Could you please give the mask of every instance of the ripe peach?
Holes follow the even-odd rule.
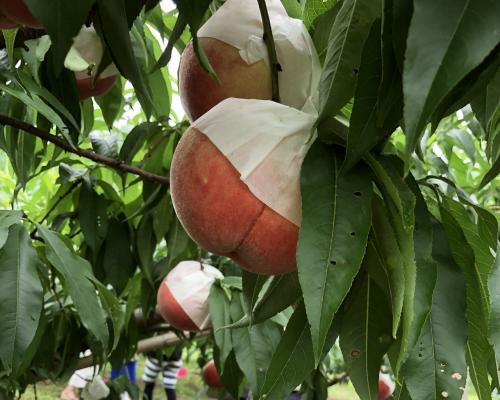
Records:
[[[173,326],[181,330],[188,331],[197,331],[199,330],[197,326],[187,314],[174,297],[166,284],[162,283],[158,292],[157,298],[157,302],[159,309],[159,311],[163,318],[169,322]]]
[[[8,29],[17,28],[19,25],[13,21],[12,21],[5,16],[0,9],[0,29]]]
[[[214,360],[210,360],[203,368],[203,379],[204,381],[207,385],[208,386],[212,388],[223,388],[223,384],[222,383],[219,375],[216,368]]]
[[[98,70],[103,57],[104,51],[103,45],[101,39],[93,27],[89,27],[83,26],[73,41],[73,45],[65,60],[65,66],[69,69],[75,72],[76,81],[80,99],[83,100],[95,96],[99,96],[104,94],[112,88],[118,76],[118,72],[113,63],[105,68],[95,81],[95,76]]]
[[[161,284],[157,294],[157,301],[159,313],[173,326],[179,329],[189,331],[198,331],[206,328],[210,326],[208,299],[211,287],[216,279],[223,279],[224,277],[220,271],[212,266],[206,264],[202,264],[198,261],[182,261],[168,273]]]
[[[231,97],[250,99],[271,99],[272,93],[270,72],[265,62],[261,60],[249,65],[241,58],[238,49],[217,39],[201,37],[199,41],[200,45],[204,50],[219,80],[218,82],[202,69],[195,54],[192,43],[188,44],[182,55],[179,71],[179,89],[182,105],[190,120],[194,121],[224,99]]]
[[[240,174],[205,134],[194,128],[190,128],[182,137],[175,151],[171,168],[171,191],[174,207],[179,219],[190,236],[201,246],[214,253],[231,257],[243,268],[254,273],[273,275],[289,272],[295,269],[295,256],[298,237],[298,227],[274,211],[253,195],[245,184],[240,179]]]
[[[393,387],[392,383],[388,377],[387,375],[381,375],[378,382],[378,400],[384,400],[390,397],[393,391]]]
[[[93,77],[88,77],[80,79],[77,73],[77,85],[80,101],[85,99],[96,96],[100,96],[104,94],[110,90],[113,86],[117,78],[116,75],[109,76],[102,78],[98,78],[94,84]]]
[[[43,27],[33,15],[26,5],[24,0],[8,0],[6,1],[2,1],[0,8],[3,14],[4,14],[12,21],[20,25],[38,29]]]

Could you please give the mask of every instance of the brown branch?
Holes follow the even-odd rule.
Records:
[[[121,172],[134,174],[144,179],[156,182],[165,185],[169,186],[169,178],[164,176],[154,174],[133,166],[126,164],[122,161],[98,154],[93,151],[76,147],[74,147],[62,139],[25,122],[16,119],[2,114],[0,114],[0,125],[7,125],[22,130],[43,140],[49,142],[66,151],[94,161],[94,162],[108,166],[116,170]]]
[[[178,344],[184,340],[180,338],[174,333],[170,332],[165,334],[164,334],[141,340],[138,344],[136,353],[144,353],[157,350],[173,345]],[[77,370],[95,365],[94,360],[92,356],[87,356],[80,359],[77,365]],[[202,338],[208,336],[211,330],[206,330],[198,333],[195,338]]]
[[[281,65],[278,61],[270,19],[265,1],[266,0],[257,0],[258,2],[262,20],[264,32],[263,39],[267,47],[269,58],[271,72],[272,94],[272,100],[276,102],[280,103],[279,83],[278,78],[279,73],[282,69]]]

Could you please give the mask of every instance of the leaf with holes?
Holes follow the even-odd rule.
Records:
[[[445,196],[440,208],[443,223],[454,259],[464,273],[466,285],[468,332],[467,355],[469,362],[471,379],[480,398],[490,398],[491,392],[488,376],[488,364],[492,349],[486,335],[490,322],[490,296],[487,279],[493,267],[494,258],[489,249],[489,243],[478,234],[478,225],[471,220],[462,204]],[[498,360],[494,361],[498,364]]]
[[[346,301],[340,332],[340,345],[349,373],[350,378],[357,392],[361,399],[372,399],[378,397],[378,377],[383,357],[392,342],[391,335],[391,314],[389,305],[384,294],[366,272],[362,272],[356,281]]]
[[[301,184],[303,215],[297,252],[297,267],[311,331],[315,362],[319,362],[328,331],[333,320],[334,316],[351,286],[354,278],[358,272],[366,249],[367,239],[371,224],[371,209],[372,183],[367,168],[362,164],[345,173],[340,172],[341,157],[335,154],[334,149],[317,142],[311,148],[305,160],[302,171]]]
[[[465,284],[463,274],[455,263],[442,225],[435,220],[433,227],[433,244],[432,255],[438,267],[436,286],[434,292],[431,311],[426,320],[420,339],[401,370],[402,377],[413,400],[423,400],[443,398],[460,399],[467,379],[466,346],[467,336],[466,331],[464,290]]]
[[[405,64],[403,77],[405,130],[407,135],[406,158],[407,163],[417,144],[422,131],[442,99],[471,71],[481,63],[500,41],[500,31],[497,24],[500,19],[500,3],[494,0],[445,0],[437,2],[432,0],[415,0],[414,5],[414,12],[409,31],[405,56]]]

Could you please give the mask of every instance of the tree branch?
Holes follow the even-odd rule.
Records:
[[[267,47],[268,52],[271,71],[272,95],[272,100],[276,102],[280,103],[279,83],[278,78],[279,73],[282,69],[281,65],[278,61],[270,19],[265,1],[266,0],[257,0],[258,2],[262,20],[264,32],[263,39]]]
[[[22,130],[43,140],[49,142],[66,151],[94,161],[94,162],[108,166],[116,170],[121,172],[134,174],[144,179],[156,182],[165,185],[169,186],[169,178],[164,176],[154,174],[124,163],[123,161],[114,159],[106,156],[100,155],[91,150],[83,149],[78,147],[74,147],[60,138],[29,124],[11,117],[1,114],[0,115],[0,124],[10,126]]]

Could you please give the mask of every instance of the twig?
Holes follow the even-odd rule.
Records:
[[[164,176],[154,174],[133,166],[126,164],[122,161],[98,154],[93,151],[76,147],[74,147],[60,138],[29,124],[11,117],[1,114],[0,115],[0,125],[7,125],[22,130],[43,140],[49,142],[66,151],[91,160],[100,164],[106,165],[118,171],[137,175],[144,179],[156,182],[165,185],[169,186],[169,178]]]
[[[68,190],[62,195],[61,195],[47,212],[44,216],[39,223],[40,224],[41,224],[45,221],[61,202],[66,197],[80,184],[81,180],[79,179],[72,183],[72,184]],[[36,233],[38,228],[35,226],[34,230],[31,232],[30,236],[33,238]]]
[[[138,343],[137,349],[136,353],[145,353],[165,348],[165,347],[180,343],[183,340],[174,333],[167,333],[165,334],[141,340]],[[80,359],[77,366],[77,370],[95,365],[95,362],[92,356],[87,356]],[[202,338],[208,336],[211,332],[208,330],[197,333],[196,338]]]
[[[265,1],[266,0],[257,0],[258,2],[262,20],[264,32],[263,39],[267,47],[269,58],[271,72],[272,94],[272,100],[276,102],[280,103],[279,83],[278,78],[279,73],[282,69],[281,65],[278,61],[270,19]]]

